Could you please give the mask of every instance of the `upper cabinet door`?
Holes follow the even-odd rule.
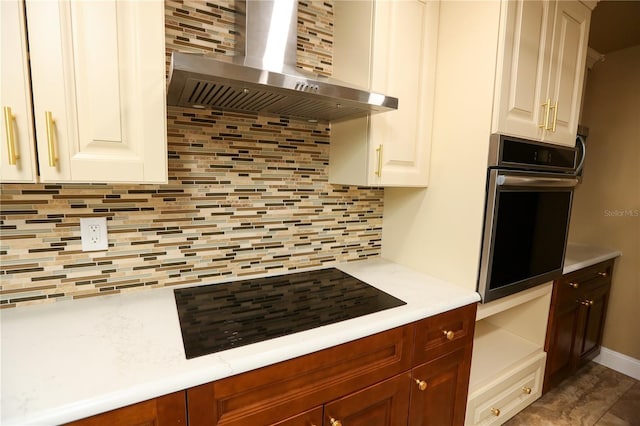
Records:
[[[333,77],[348,83],[399,98],[398,110],[346,121],[331,123],[330,171],[329,182],[337,184],[372,186],[427,186],[428,178],[438,22],[439,1],[339,1],[334,4],[334,50]]]
[[[544,140],[564,145],[574,146],[578,124],[588,44],[588,39],[591,11],[578,1],[558,1],[556,5],[554,31],[549,82],[549,93],[548,97],[552,102],[549,119],[551,130],[546,132]]]
[[[26,28],[24,14],[24,2],[17,0],[4,0],[0,2],[1,24],[1,62],[0,103],[2,110],[0,157],[0,182],[34,182],[36,177],[35,154],[31,110],[31,96],[27,52]]]
[[[36,135],[41,181],[110,182],[135,182],[142,183],[165,182],[167,178],[164,41],[164,4],[160,1],[126,1],[108,0],[95,2],[83,1],[27,2],[27,13]]]
[[[501,37],[502,54],[499,58],[496,80],[496,90],[494,103],[493,132],[509,134],[526,138],[570,146],[574,146],[577,129],[585,66],[590,12],[588,8],[576,0],[552,2],[546,1],[514,0],[502,2],[503,14]]]
[[[494,109],[494,132],[516,135],[532,139],[542,139],[544,130],[538,125],[544,121],[546,110],[543,105],[546,101],[553,23],[552,11],[548,1],[515,0],[502,3],[505,20],[501,35],[504,39],[504,54],[497,71],[497,81],[502,82],[496,86],[496,99]]]

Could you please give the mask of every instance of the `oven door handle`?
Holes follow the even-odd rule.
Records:
[[[577,186],[578,182],[578,178],[565,178],[543,177],[530,177],[506,175],[499,175],[497,178],[497,186],[508,186],[531,187],[538,187],[551,188],[555,187],[562,188],[569,188]]]

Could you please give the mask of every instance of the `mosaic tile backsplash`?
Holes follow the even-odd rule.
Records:
[[[4,308],[103,295],[171,285],[207,283],[240,276],[269,275],[380,255],[383,190],[328,185],[329,129],[326,124],[313,124],[284,117],[269,117],[172,107],[167,108],[169,184],[163,185],[9,184],[0,185],[0,306]],[[235,21],[243,14],[233,1],[211,3],[166,1],[166,36],[167,56],[174,49],[231,57],[237,51]],[[331,74],[332,1],[299,3],[298,65],[318,73]],[[103,215],[108,218],[109,250],[98,252],[81,252],[79,218]]]

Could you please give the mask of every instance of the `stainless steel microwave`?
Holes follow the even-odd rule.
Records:
[[[574,188],[578,182],[575,175],[576,163],[576,149],[496,134],[492,135],[488,172],[484,226],[478,282],[478,291],[485,303],[552,280],[560,276],[562,272]]]

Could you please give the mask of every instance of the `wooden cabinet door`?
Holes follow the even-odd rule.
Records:
[[[548,1],[516,0],[501,3],[506,17],[500,35],[504,38],[504,56],[497,69],[493,132],[498,133],[505,133],[538,140],[543,137],[544,129],[538,125],[545,120],[547,88],[553,25],[553,11]]]
[[[27,13],[36,136],[40,179],[45,182],[166,182],[167,176],[164,23],[164,3],[160,1],[125,1],[110,0],[101,2],[81,1],[27,2]]]
[[[190,425],[248,426],[273,424],[325,403],[409,370],[411,366],[411,356],[414,325],[410,324],[307,355],[188,389],[187,394]]]
[[[579,363],[582,364],[588,361],[598,353],[602,343],[604,324],[610,290],[608,285],[603,285],[593,290],[586,294],[584,299],[581,303],[581,313],[580,330],[577,337],[576,348],[576,354],[579,358]]]
[[[552,102],[549,118],[552,129],[546,132],[544,137],[546,141],[574,147],[579,117],[586,58],[588,37],[591,11],[579,1],[556,1],[554,31],[549,80],[549,92],[548,97]]]
[[[339,424],[351,426],[394,426],[407,424],[407,409],[410,392],[410,373],[404,373],[327,404],[324,409],[324,426],[335,426]]]
[[[575,341],[578,329],[580,305],[575,299],[569,301],[563,305],[556,308],[552,305],[547,335],[547,341],[545,349],[548,353],[546,364],[545,373],[544,392],[570,374],[573,368],[574,362]]]
[[[412,372],[412,377],[409,416],[409,426],[426,426],[463,425],[464,423],[469,380],[470,358],[466,353],[466,349],[461,349],[451,354],[414,368]]]
[[[32,126],[31,97],[27,51],[26,27],[24,13],[24,2],[20,0],[2,0],[0,4],[0,14],[1,18],[0,35],[1,42],[0,61],[1,70],[0,77],[0,104],[3,110],[3,115],[0,126],[2,143],[0,147],[0,182],[34,182],[36,178],[35,149]]]
[[[322,423],[323,407],[317,407],[317,408],[307,411],[298,415],[293,416],[285,420],[275,423],[269,426],[320,426]]]
[[[186,403],[185,392],[181,391],[111,411],[69,423],[68,426],[186,426],[187,422],[186,413]]]

